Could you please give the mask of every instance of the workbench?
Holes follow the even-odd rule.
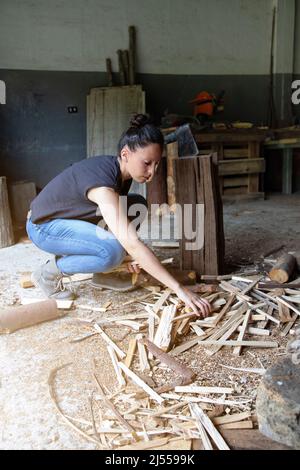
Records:
[[[250,198],[264,197],[264,192],[260,190],[260,176],[265,170],[265,161],[261,154],[262,145],[265,140],[267,135],[266,131],[255,128],[251,129],[235,129],[209,130],[197,132],[194,136],[199,150],[199,154],[206,154],[215,153],[217,154],[220,191],[223,198],[239,198],[243,197]]]
[[[284,139],[272,140],[264,143],[265,149],[281,150],[282,152],[283,165],[282,166],[282,194],[292,194],[292,180],[293,158],[293,152],[295,148],[300,148],[300,137],[296,137],[294,138],[288,138]]]

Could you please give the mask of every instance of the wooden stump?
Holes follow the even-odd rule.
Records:
[[[270,279],[274,281],[276,281],[280,283],[284,283],[288,282],[288,281],[294,272],[294,271],[296,267],[296,261],[295,257],[289,254],[285,254],[287,255],[282,256],[275,265],[272,269],[269,274]]]
[[[197,157],[183,157],[173,159],[176,196],[176,200],[182,209],[181,224],[180,257],[180,265],[182,269],[191,269],[196,271],[198,276],[205,275],[215,275],[222,274],[224,263],[224,242],[223,219],[222,203],[219,192],[217,170],[216,166],[211,155],[203,156]],[[194,244],[189,243],[195,236],[198,242]]]
[[[0,248],[8,247],[14,244],[14,239],[12,223],[10,210],[9,205],[7,187],[6,181],[6,177],[2,176],[0,179]]]

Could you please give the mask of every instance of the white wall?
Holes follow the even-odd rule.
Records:
[[[36,70],[93,71],[105,71],[105,58],[110,56],[113,61],[113,69],[117,70],[116,50],[128,48],[128,25],[135,25],[137,29],[138,55],[138,71],[143,73],[164,74],[267,74],[269,70],[269,61],[272,13],[272,0],[0,0],[0,68]],[[297,65],[300,69],[300,56]]]

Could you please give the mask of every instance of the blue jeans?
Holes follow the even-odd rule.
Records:
[[[44,251],[58,256],[57,261],[57,265],[60,271],[66,274],[85,273],[95,273],[108,271],[121,263],[126,254],[125,250],[120,243],[112,233],[94,224],[82,220],[64,219],[55,219],[45,223],[39,224],[34,224],[29,217],[27,221],[26,228],[29,238],[37,247]],[[147,214],[147,204],[143,196],[132,194],[127,195],[127,206],[128,210],[133,204],[142,204],[142,213],[140,219]],[[133,221],[136,217],[129,217]]]

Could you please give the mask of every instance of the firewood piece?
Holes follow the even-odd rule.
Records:
[[[142,338],[140,341],[144,344],[153,355],[155,357],[161,362],[167,365],[172,370],[180,375],[182,379],[182,385],[186,385],[192,382],[195,375],[193,371],[173,358],[171,355],[165,352],[159,348],[153,343],[146,338]]]
[[[253,327],[248,326],[246,329],[246,334],[253,335],[264,336],[268,336],[270,335],[270,331],[263,328],[259,328]],[[237,330],[238,332],[242,331],[242,326],[239,326]]]
[[[230,450],[224,439],[215,427],[210,419],[203,411],[199,406],[194,403],[190,403],[189,405],[191,413],[192,416],[196,418],[197,422],[200,422],[204,427],[214,441],[217,447],[221,450]]]
[[[258,307],[258,305],[250,304],[252,303],[248,302],[247,303],[251,310],[253,310],[262,315],[264,315],[264,317],[277,324],[278,325],[280,325],[280,320],[279,320],[275,318],[271,315],[269,313],[265,312]],[[253,318],[253,315],[252,316]]]
[[[147,357],[147,355],[144,344],[143,344],[138,340],[142,339],[143,336],[140,334],[139,333],[136,337],[138,348],[139,356],[139,360],[140,370],[143,371],[147,369],[148,370],[150,370],[150,366]]]
[[[269,342],[259,341],[249,341],[241,340],[243,341],[233,340],[211,340],[209,339],[202,342],[199,342],[200,345],[208,345],[229,346],[244,346],[248,347],[267,348],[276,348],[278,347],[278,343],[270,341]]]
[[[164,303],[168,298],[171,294],[172,293],[171,289],[166,289],[160,296],[160,297],[157,302],[153,305],[153,308],[152,308],[155,314],[159,313],[158,312],[162,307]]]
[[[225,387],[215,387],[190,385],[188,386],[184,385],[186,386],[176,386],[175,388],[175,392],[184,393],[188,393],[207,394],[231,394],[235,391],[231,388]]]
[[[114,350],[110,344],[108,344],[107,347],[107,349],[111,358],[112,363],[120,386],[125,386],[126,384],[126,382],[119,367],[117,358],[116,354]]]
[[[239,288],[232,285],[230,282],[226,281],[222,281],[219,287],[228,292],[235,294],[237,298],[242,300],[245,301],[249,301],[253,300],[249,296],[242,294]]]
[[[99,325],[95,323],[94,326],[94,328],[100,335],[105,341],[106,343],[110,344],[120,358],[124,359],[126,356],[126,355],[109,337],[102,329]]]
[[[166,352],[169,349],[171,341],[172,321],[176,314],[177,309],[176,305],[168,305],[170,306],[164,307],[158,327],[153,341],[156,346],[160,348]]]
[[[276,297],[276,300],[287,307],[298,315],[300,316],[300,311],[298,309],[288,302],[280,297]]]
[[[218,292],[218,286],[215,284],[195,284],[194,286],[190,286],[189,288],[192,292],[200,294],[209,293],[213,293]]]
[[[249,286],[245,287],[241,292],[241,294],[245,295],[246,294],[252,290],[263,277],[264,276],[259,276],[259,277],[252,282],[251,282]]]
[[[31,280],[31,272],[26,272],[21,275],[20,282],[20,286],[23,288],[30,288],[35,286]]]
[[[253,426],[253,422],[251,419],[243,421],[230,423],[219,425],[218,426],[219,430],[224,431],[222,430],[235,429],[253,429],[254,425]]]
[[[282,336],[286,336],[289,332],[291,328],[292,328],[298,317],[298,316],[295,312],[292,317],[292,320],[286,324],[284,328],[280,334]]]
[[[243,323],[241,327],[241,331],[239,332],[238,339],[239,341],[243,340],[248,324],[250,318],[251,312],[251,310],[248,310],[245,315]],[[234,348],[233,353],[235,355],[239,356],[241,353],[241,346],[237,346],[239,347]]]
[[[278,302],[278,309],[279,317],[282,323],[286,323],[292,321],[292,318],[290,314],[290,310],[287,306],[282,304],[283,303]]]
[[[119,364],[120,368],[124,371],[126,375],[132,379],[132,381],[142,388],[142,389],[156,401],[161,404],[164,400],[161,396],[152,389],[143,381],[133,372],[128,368],[127,369],[126,365],[121,362],[117,363]]]
[[[172,350],[172,356],[176,356],[187,350],[191,348],[199,343],[199,338],[197,338],[185,342],[176,347]]]
[[[251,412],[247,411],[239,413],[237,413],[231,414],[233,415],[228,415],[212,418],[213,423],[216,425],[221,425],[231,423],[240,422],[246,419],[251,418]]]
[[[0,178],[0,248],[8,247],[14,244],[14,238],[12,221],[10,209],[9,204],[6,177],[2,176]]]
[[[184,318],[180,323],[180,324],[177,329],[177,333],[179,336],[183,336],[187,334],[190,328],[190,322],[189,318]]]
[[[296,261],[295,257],[289,254],[285,254],[285,255],[281,257],[269,273],[269,276],[272,281],[276,281],[280,283],[284,283],[288,282],[294,271],[296,266]]]
[[[11,333],[19,329],[27,327],[46,321],[61,317],[61,313],[58,312],[56,301],[51,299],[23,306],[12,307],[1,312],[0,317],[0,333]]]
[[[214,326],[218,326],[217,325],[228,311],[229,311],[229,309],[233,303],[235,299],[235,295],[233,294],[231,294],[227,302],[224,307],[223,307],[221,311],[216,318],[216,319],[214,322]]]
[[[243,317],[241,317],[233,323],[233,324],[223,335],[215,344],[217,345],[206,352],[210,356],[214,354],[219,351],[222,347],[223,345],[222,343],[232,336],[232,335],[236,330],[242,321],[243,323]],[[204,340],[204,342],[207,342],[209,340]]]
[[[239,368],[231,366],[226,366],[228,365],[221,364],[221,366],[228,369],[242,372],[253,373],[261,375],[264,375],[266,371],[266,369],[260,368]]]

